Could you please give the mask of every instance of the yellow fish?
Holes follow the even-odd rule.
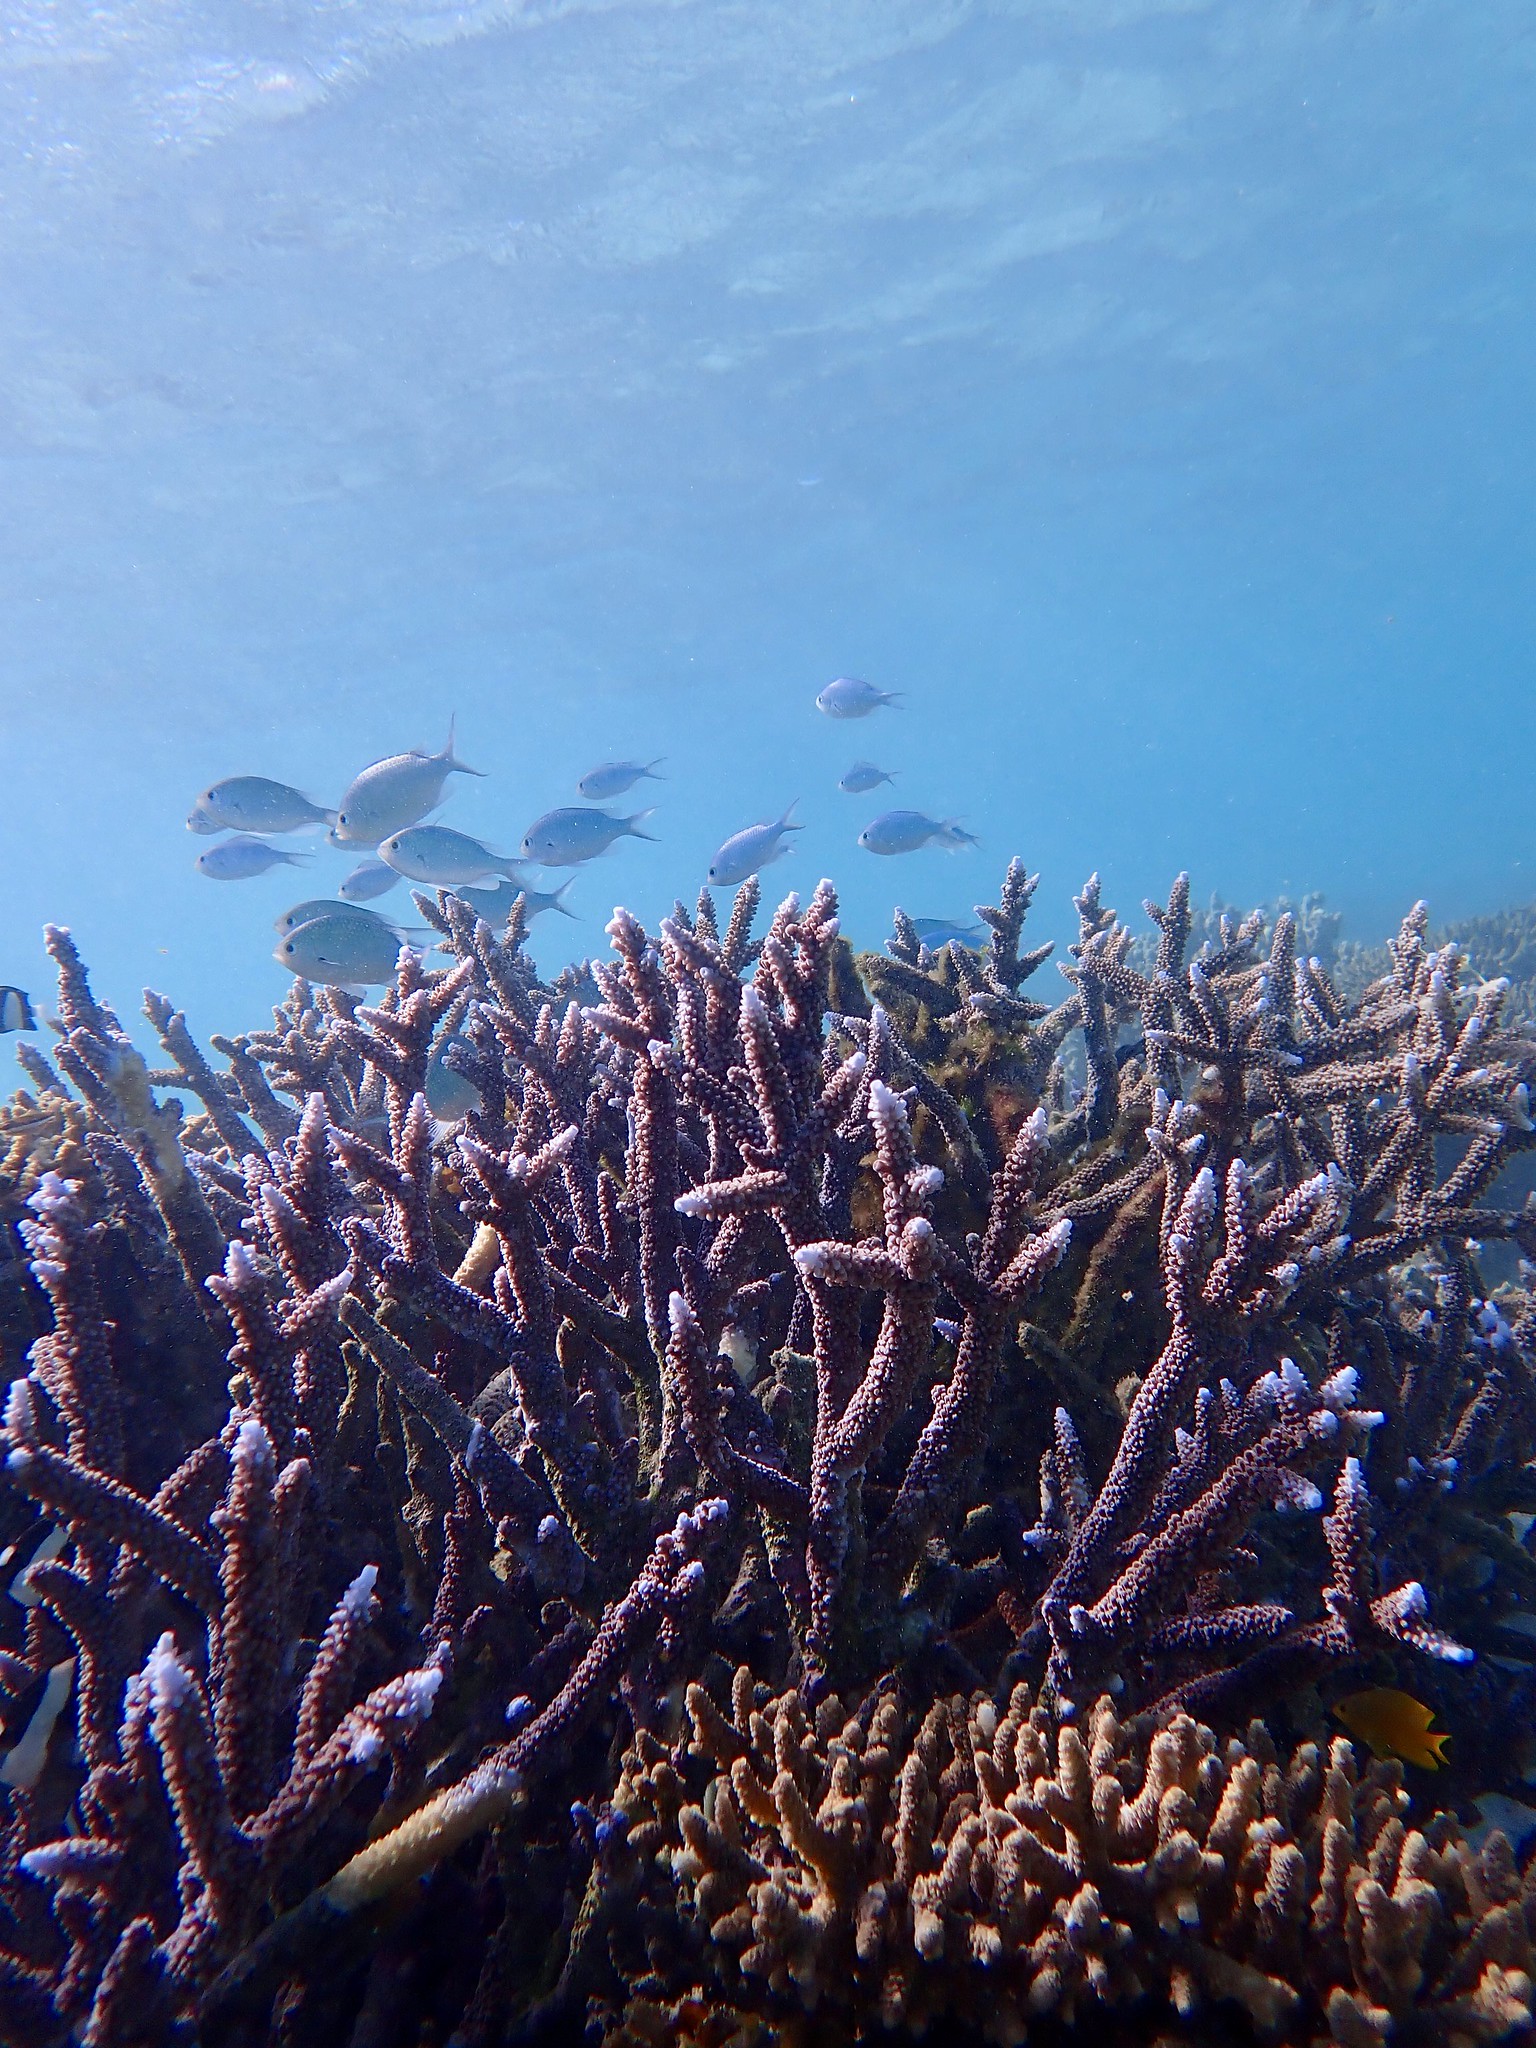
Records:
[[[1442,1746],[1450,1739],[1448,1732],[1429,1730],[1434,1711],[1407,1693],[1391,1688],[1373,1688],[1354,1693],[1336,1702],[1331,1712],[1352,1734],[1364,1740],[1377,1755],[1395,1756],[1410,1764],[1432,1770],[1440,1768],[1446,1761]]]

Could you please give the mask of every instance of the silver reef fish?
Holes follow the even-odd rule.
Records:
[[[603,801],[623,794],[642,778],[662,779],[654,773],[663,757],[659,757],[647,764],[625,761],[613,761],[602,763],[582,777],[577,785],[578,793],[587,800]]]
[[[36,1019],[31,1001],[27,993],[18,987],[0,984],[0,1033],[31,1032],[37,1029]]]
[[[331,899],[308,899],[291,908],[274,921],[274,928],[281,935],[286,935],[301,926],[325,918],[349,917],[370,920],[387,929],[394,929],[390,921],[377,912],[366,909],[358,905]]]
[[[941,919],[922,918],[911,920],[915,932],[926,948],[933,952],[951,942],[957,942],[969,948],[978,948],[986,944],[991,935],[986,927],[981,925],[964,926],[956,922]]]
[[[197,832],[224,830],[283,833],[335,821],[336,811],[316,805],[300,791],[284,783],[258,776],[239,776],[217,782],[198,796],[187,826]]]
[[[528,922],[550,910],[554,910],[570,918],[576,918],[577,914],[568,909],[563,899],[573,885],[576,877],[572,877],[552,891],[546,892],[529,889],[521,891],[525,905],[524,916]]]
[[[434,1116],[445,1122],[456,1122],[482,1107],[482,1097],[473,1084],[445,1063],[444,1055],[453,1043],[462,1041],[448,1040],[430,1059],[426,1071],[423,1090],[429,1109]]]
[[[913,852],[931,843],[950,851],[978,844],[977,839],[953,820],[935,821],[919,811],[898,809],[881,814],[860,833],[857,843],[863,850],[882,855],[894,855]]]
[[[371,858],[363,861],[347,874],[338,887],[338,895],[348,904],[358,904],[381,896],[398,885],[401,875],[381,861]]]
[[[220,880],[246,879],[259,875],[279,864],[301,865],[306,858],[269,845],[261,839],[241,835],[225,840],[211,847],[197,858],[195,866],[203,875]]]
[[[379,915],[349,908],[343,913],[323,916],[296,928],[280,940],[272,956],[291,973],[313,982],[338,986],[385,983],[392,980],[403,940]]]
[[[883,783],[893,782],[893,772],[884,770],[871,762],[860,761],[853,764],[839,780],[838,788],[848,794],[861,794],[866,793]]]
[[[414,825],[392,834],[379,844],[378,859],[400,874],[416,881],[443,886],[476,881],[487,875],[499,873],[518,883],[524,878],[516,862],[489,849],[475,837],[441,825]]]
[[[525,900],[525,919],[529,921],[551,909],[573,919],[577,915],[567,908],[563,899],[576,882],[574,875],[553,891],[547,892],[521,887],[510,881],[503,881],[494,888],[484,889],[461,887],[454,892],[473,907],[479,916],[494,924],[503,923],[520,894]]]
[[[472,906],[479,916],[494,924],[503,923],[517,896],[522,892],[510,880],[502,880],[492,887],[478,888],[467,885],[457,887],[453,892]]]
[[[816,705],[826,716],[842,720],[863,718],[882,706],[899,704],[901,693],[884,692],[864,680],[851,677],[837,677],[817,695]]]
[[[625,817],[577,807],[561,807],[542,815],[528,830],[519,849],[522,858],[547,866],[574,866],[599,856],[620,837],[631,836],[648,841],[654,837],[637,829],[654,812],[648,809]]]
[[[742,882],[765,866],[787,854],[790,849],[784,842],[784,834],[805,829],[791,822],[793,801],[778,821],[753,825],[731,836],[718,849],[708,870],[707,881],[711,886],[730,886]]]
[[[353,846],[373,846],[386,837],[418,822],[439,803],[447,777],[454,773],[481,775],[455,757],[453,724],[445,748],[437,755],[418,750],[387,757],[368,766],[356,777],[343,794],[338,807],[334,833],[337,843]]]

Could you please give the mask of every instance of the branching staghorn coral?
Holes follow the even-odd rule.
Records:
[[[1400,1764],[1360,1764],[1344,1738],[1279,1754],[1262,1720],[1224,1740],[1183,1712],[1156,1728],[1121,1720],[1105,1695],[1078,1726],[1047,1711],[1020,1683],[1001,1707],[988,1692],[935,1700],[915,1727],[894,1692],[871,1694],[849,1715],[831,1694],[810,1714],[798,1692],[773,1697],[740,1668],[726,1709],[698,1684],[687,1692],[688,1736],[670,1749],[644,1735],[626,1757],[595,1885],[603,1907],[584,1931],[589,1949],[606,1948],[629,1992],[622,2005],[598,1999],[606,2042],[675,2040],[689,2013],[709,2013],[763,2042],[797,2041],[801,2016],[814,2014],[820,2042],[852,2041],[898,2025],[935,2036],[960,2024],[985,2041],[1020,2042],[1038,2021],[1211,2022],[1228,2033],[1245,2018],[1257,2039],[1330,2041],[1351,2048],[1398,2039],[1474,2044],[1530,2031],[1536,1928],[1536,1867],[1521,1875],[1502,1836],[1474,1850],[1446,1818],[1415,1826]]]
[[[910,1821],[891,1921],[866,1928],[849,1872],[883,1855],[879,1800],[904,1797],[905,1764],[864,1807],[830,1751],[825,1783],[751,1716],[825,1743],[849,1696],[892,1759],[907,1728],[1009,1719],[1070,1750],[1080,1721],[1132,1806],[1176,1749],[1196,1808],[1256,1704],[1288,1744],[1367,1675],[1426,1689],[1461,1749],[1530,1715],[1530,1555],[1533,1310],[1525,1287],[1480,1278],[1481,1245],[1536,1252],[1536,1218],[1496,1202],[1500,1174],[1529,1145],[1536,1046],[1412,915],[1379,982],[1347,1002],[1284,918],[1226,921],[1193,961],[1182,877],[1140,953],[1089,881],[1058,1006],[1020,994],[1050,949],[1020,947],[1036,879],[1012,865],[982,954],[897,933],[893,959],[853,958],[829,886],[783,904],[754,943],[755,883],[721,929],[708,896],[649,933],[616,911],[610,960],[538,982],[517,907],[499,935],[450,894],[418,900],[449,960],[406,953],[377,1004],[297,983],[270,1031],[216,1040],[217,1072],[161,997],[145,1008],[173,1066],[147,1067],[59,934],[61,1043],[12,1117],[48,1119],[15,1182],[17,1379],[6,1412],[5,1538],[27,1569],[0,1643],[13,1783],[0,1885],[21,2040],[439,2038],[489,2043],[572,2023],[593,1991],[643,2033],[680,1998],[793,2025],[847,1945],[883,1958],[874,2011],[902,2024],[984,2010],[992,1994],[937,1967],[960,1952],[1023,2013],[1143,1988],[1178,2012],[1235,1997],[1255,2024],[1303,2008],[1346,2045],[1412,2027],[1525,2025],[1524,1948],[1476,1933],[1511,1883],[1432,1821],[1407,1875],[1377,1794],[1355,1863],[1388,1895],[1426,1881],[1444,1901],[1433,1970],[1411,1967],[1356,1911],[1322,1978],[1232,1908],[1190,1961],[1178,1911],[1163,1928],[1143,1877],[1050,1891],[1038,1923],[989,1919],[1007,1790],[981,1792],[957,1748],[924,1762],[955,1820]],[[760,1970],[651,1985],[593,1938],[639,1885],[664,1955],[687,1952],[688,1858],[641,1870],[620,1840],[675,1742],[681,1685],[703,1742],[723,1742],[740,1825],[779,1831],[803,1870],[773,1890]],[[482,1107],[443,1126],[425,1095],[435,1060],[473,1082]],[[80,1759],[37,1717],[60,1668],[72,1683]],[[1217,1797],[1179,1825],[1204,1857],[1224,1855]],[[702,1686],[741,1666],[734,1738]],[[1013,1824],[1072,1866],[1079,1853],[1022,1807]],[[808,1913],[807,1970],[770,1961]],[[742,1739],[778,1773],[734,1786]],[[1312,1856],[1319,1824],[1286,1811],[1293,1847]],[[1134,1823],[1122,1863],[1155,1859]]]
[[[1444,939],[1466,955],[1472,971],[1483,978],[1505,978],[1510,984],[1508,1001],[1510,1013],[1529,1020],[1536,1017],[1536,905],[1528,904],[1499,913],[1457,921],[1446,929]]]

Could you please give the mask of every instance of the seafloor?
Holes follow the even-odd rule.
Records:
[[[25,2048],[536,2043],[1207,2042],[1466,2045],[1533,2036],[1536,1861],[1522,1864],[1536,1666],[1535,1213],[1536,911],[1433,935],[1421,905],[1380,952],[1346,946],[1316,903],[1270,916],[1193,912],[1183,877],[1139,943],[1087,886],[1062,1003],[1037,1002],[1023,929],[1036,883],[1013,864],[979,949],[927,953],[901,917],[886,953],[854,956],[827,883],[754,934],[755,882],[720,929],[707,897],[648,932],[618,913],[611,958],[538,983],[517,911],[499,935],[452,894],[418,901],[446,940],[373,1005],[299,982],[269,1028],[198,1047],[168,1001],[145,998],[167,1065],[148,1068],[57,929],[58,1037],[0,1118],[0,1333],[11,1387],[5,1411],[0,2039]],[[454,1124],[432,1114],[457,1075],[481,1106]]]

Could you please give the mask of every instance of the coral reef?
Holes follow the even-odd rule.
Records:
[[[1504,979],[1509,985],[1505,1000],[1505,1017],[1529,1022],[1536,1018],[1536,904],[1529,904],[1453,922],[1429,933],[1429,944],[1438,951],[1451,946],[1464,956],[1469,974],[1478,980]],[[1342,914],[1326,907],[1324,897],[1314,892],[1293,907],[1282,896],[1272,914],[1264,914],[1260,936],[1266,940],[1277,918],[1288,913],[1295,919],[1297,952],[1319,960],[1340,992],[1353,1000],[1392,969],[1389,947],[1344,937]],[[1206,908],[1192,908],[1190,942],[1197,951],[1206,944],[1219,945],[1222,917],[1235,927],[1242,919],[1214,895]],[[1155,940],[1140,936],[1132,942],[1132,958],[1143,967],[1155,956]]]
[[[1,1119],[6,1472],[0,1535],[16,1577],[0,1628],[5,1724],[0,2039],[31,2044],[504,2042],[575,2037],[840,2040],[940,2023],[996,2036],[1101,2011],[1158,2039],[1221,2015],[1268,2039],[1492,2041],[1532,2029],[1528,1891],[1501,1836],[1471,1848],[1455,1820],[1322,1728],[1329,1702],[1363,1682],[1409,1685],[1452,1733],[1449,1798],[1518,1789],[1531,1707],[1536,1323],[1536,1210],[1498,1199],[1513,1160],[1532,1151],[1536,1041],[1415,908],[1372,984],[1346,998],[1288,914],[1218,918],[1194,959],[1187,881],[1174,883],[1149,956],[1087,884],[1059,1003],[1026,992],[1051,948],[1020,948],[1036,881],[1015,861],[985,919],[991,943],[928,953],[902,918],[886,955],[853,955],[829,884],[781,905],[757,940],[752,882],[721,929],[708,894],[649,933],[617,910],[610,958],[539,983],[517,904],[499,934],[450,892],[417,899],[444,952],[408,953],[378,1005],[298,982],[268,1031],[213,1040],[217,1071],[163,997],[144,1001],[168,1065],[145,1061],[58,930],[59,1040]],[[434,1058],[474,1083],[482,1109],[442,1126],[423,1092]]]
[[[1536,1876],[1522,1880],[1501,1836],[1475,1852],[1442,1817],[1426,1830],[1410,1825],[1400,1764],[1358,1765],[1348,1741],[1301,1745],[1283,1763],[1262,1720],[1225,1742],[1181,1712],[1154,1733],[1123,1724],[1105,1696],[1079,1727],[1048,1712],[1019,1684],[1001,1711],[988,1693],[936,1701],[913,1731],[891,1695],[870,1698],[848,1719],[830,1696],[811,1717],[797,1692],[770,1699],[742,1667],[726,1713],[701,1686],[688,1691],[691,1739],[671,1754],[645,1735],[627,1757],[614,1807],[620,1819],[600,1853],[602,1914],[584,1932],[605,1937],[635,1987],[621,2012],[610,2011],[607,2041],[673,2041],[691,2010],[748,2023],[758,2012],[814,2009],[848,2039],[877,2028],[964,2024],[987,2041],[1019,2042],[1039,2020],[1155,2004],[1184,2022],[1248,2020],[1259,2036],[1375,2043],[1389,2037],[1465,2043],[1499,2040],[1529,2022]],[[692,1912],[672,1910],[674,1888]]]
[[[1447,927],[1443,940],[1464,951],[1474,971],[1485,978],[1505,978],[1510,985],[1507,1001],[1507,1013],[1527,1019],[1536,1018],[1536,904],[1530,904],[1457,922]]]

